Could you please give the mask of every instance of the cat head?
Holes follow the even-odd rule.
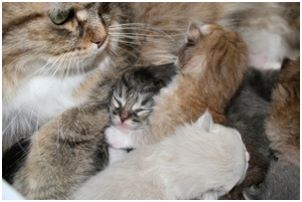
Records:
[[[91,68],[96,68],[98,63],[106,57],[105,52],[114,51],[117,43],[109,38],[109,28],[118,25],[121,18],[120,16],[122,12],[120,7],[116,4],[106,3],[3,3],[3,49],[4,65],[12,63],[18,63],[14,66],[21,72],[32,72],[33,67],[39,68],[38,72],[42,72],[46,74],[57,75],[79,73],[87,71]]]
[[[235,61],[246,60],[246,45],[238,34],[219,25],[213,24],[204,24],[192,23],[189,27],[187,32],[186,41],[182,47],[179,52],[178,59],[178,64],[182,69],[184,73],[189,73],[193,75],[200,75],[201,72],[204,71],[206,66],[220,66],[231,62],[235,63]]]
[[[170,81],[172,76],[176,74],[174,66],[168,65],[162,65],[162,66],[143,68],[139,68],[134,70],[126,71],[122,76],[116,83],[113,88],[112,94],[110,99],[109,108],[112,124],[126,128],[132,129],[136,129],[143,125],[152,111],[152,108],[154,104],[154,97],[160,90],[164,86]]]
[[[250,159],[250,156],[243,142],[240,134],[236,129],[219,124],[215,123],[213,120],[211,113],[207,109],[203,114],[194,124],[198,129],[200,131],[204,134],[206,134],[214,137],[216,136],[218,140],[216,141],[220,141],[224,142],[220,145],[223,147],[227,147],[225,145],[232,147],[235,145],[237,146],[232,150],[234,151],[238,151],[238,154],[241,153],[243,154],[239,159],[246,161],[242,164],[242,175],[237,179],[236,184],[240,184],[244,180],[246,172],[248,168],[248,163]],[[216,143],[219,144],[219,142]]]

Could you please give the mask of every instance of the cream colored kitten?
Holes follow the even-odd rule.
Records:
[[[124,160],[111,164],[103,171],[92,177],[74,192],[74,199],[121,199],[125,200],[144,199],[190,199],[198,197],[204,199],[217,199],[228,192],[236,185],[244,179],[246,171],[248,167],[249,155],[245,147],[237,130],[214,123],[209,112],[205,112],[195,123],[183,125],[177,129],[175,134],[169,137],[157,144],[139,148],[129,154]]]

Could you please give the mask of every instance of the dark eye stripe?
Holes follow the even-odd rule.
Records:
[[[136,119],[132,119],[133,122],[140,122],[140,120]]]
[[[129,88],[129,84],[125,77],[123,75],[121,82],[122,80],[122,84],[126,86],[128,88]]]
[[[122,104],[113,94],[113,99],[117,102],[119,106],[122,106]]]
[[[154,101],[152,97],[150,98],[151,97],[146,97],[141,103],[141,105],[145,105],[149,102],[152,103]]]

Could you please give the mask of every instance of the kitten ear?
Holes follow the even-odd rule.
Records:
[[[169,63],[169,64],[160,65],[156,66],[150,66],[147,68],[149,72],[153,75],[154,78],[156,78],[155,83],[157,86],[162,87],[168,84],[177,73],[177,68],[173,63]]]
[[[200,25],[197,23],[193,22],[191,23],[190,23],[187,33],[187,43],[192,45],[196,44],[196,42],[200,39],[201,35]]]
[[[202,116],[196,121],[198,122],[196,122],[198,126],[209,132],[213,125],[214,124],[212,116],[208,110],[206,110]]]

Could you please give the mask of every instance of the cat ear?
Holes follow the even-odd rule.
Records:
[[[151,66],[147,68],[149,72],[153,75],[154,78],[156,78],[155,82],[156,86],[160,87],[164,86],[172,80],[173,76],[175,76],[177,73],[177,68],[173,63],[169,63],[169,64],[160,65],[156,66]]]
[[[201,35],[200,25],[197,23],[194,22],[190,23],[187,33],[187,43],[191,45],[197,44],[195,43],[200,39]]]
[[[205,130],[209,132],[213,125],[214,124],[212,116],[208,110],[206,110],[202,116],[197,120],[197,124],[199,127],[204,129]]]

